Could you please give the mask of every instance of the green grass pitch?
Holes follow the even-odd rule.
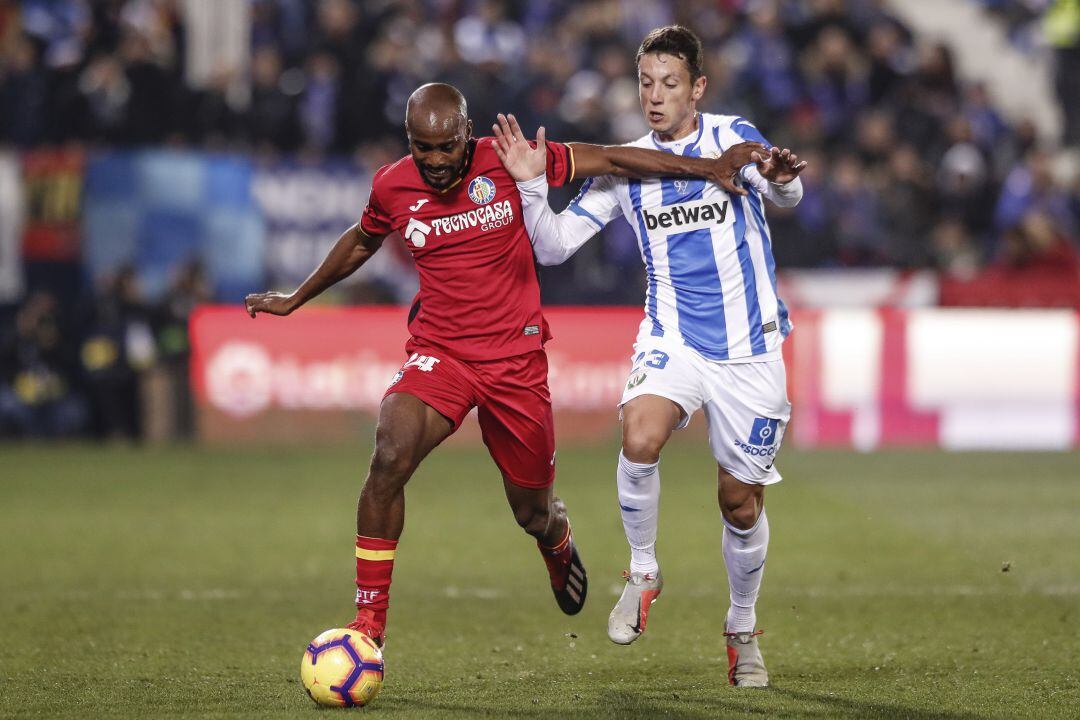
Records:
[[[627,559],[614,492],[615,447],[560,450],[558,488],[568,504],[591,584],[588,606],[574,619],[558,613],[534,545],[512,523],[495,469],[483,451],[450,446],[436,451],[412,481],[392,595],[385,686],[376,703],[361,712],[380,718],[485,717],[564,718],[745,717],[838,718],[1044,718],[1080,716],[1080,458],[1078,454],[783,453],[784,483],[767,491],[772,540],[758,616],[773,687],[760,691],[727,688],[721,620],[727,605],[713,467],[703,442],[681,442],[665,452],[659,553],[667,585],[643,638],[628,648],[609,643],[604,627]],[[352,618],[354,503],[371,445],[366,436],[350,448],[223,450],[0,446],[0,717],[305,717],[317,712],[297,679],[302,649],[315,634]]]

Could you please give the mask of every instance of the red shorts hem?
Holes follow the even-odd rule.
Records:
[[[538,482],[531,480],[527,480],[516,477],[504,472],[501,473],[505,481],[522,488],[529,489],[534,489],[538,490],[550,487],[554,484],[555,476],[554,468],[545,481]]]
[[[464,412],[460,412],[460,408],[452,408],[447,404],[417,388],[402,388],[398,389],[391,387],[384,393],[383,400],[394,394],[407,394],[416,398],[433,409],[452,423],[453,431],[457,430],[468,414],[469,408],[465,408]]]

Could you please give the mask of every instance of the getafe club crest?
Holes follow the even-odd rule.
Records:
[[[469,196],[476,204],[481,205],[491,202],[495,197],[496,189],[494,182],[485,176],[478,176],[471,181],[468,188],[468,192]]]

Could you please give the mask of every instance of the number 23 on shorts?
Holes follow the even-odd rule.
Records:
[[[644,366],[656,369],[664,369],[669,361],[669,354],[655,349],[648,352],[648,359],[644,361]],[[646,353],[641,351],[634,359],[635,366],[645,358]]]

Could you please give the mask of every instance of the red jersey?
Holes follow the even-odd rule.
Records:
[[[425,183],[410,155],[382,168],[375,174],[369,200],[360,222],[361,231],[375,238],[398,230],[414,258],[419,274],[420,289],[410,314],[408,351],[417,345],[442,347],[461,360],[472,361],[504,358],[540,349],[550,336],[540,305],[540,294],[531,243],[524,225],[520,197],[515,182],[494,152],[494,138],[485,137],[470,142],[464,175],[456,184],[441,192]],[[572,151],[564,144],[548,142],[547,178],[550,184],[563,185],[573,177]]]

